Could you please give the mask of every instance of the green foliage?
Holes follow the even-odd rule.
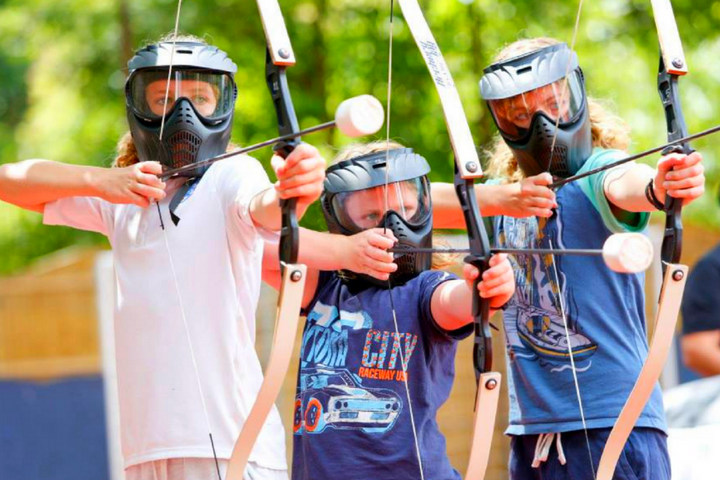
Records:
[[[0,164],[36,157],[68,162],[108,166],[113,157],[115,143],[126,128],[123,91],[127,53],[123,48],[124,31],[134,49],[173,30],[177,0],[77,0],[58,2],[47,0],[5,0],[0,7]],[[385,102],[387,91],[389,0],[291,0],[281,2],[298,62],[288,73],[302,127],[330,119],[339,101],[352,96],[370,92]],[[611,100],[617,113],[633,127],[633,152],[665,142],[665,124],[655,85],[657,65],[657,35],[648,0],[607,0],[585,3],[576,45],[592,96]],[[519,38],[549,35],[570,43],[577,7],[577,1],[430,0],[420,1],[456,81],[478,145],[487,147],[495,129],[480,99],[477,84],[483,69],[502,46]],[[240,91],[232,140],[244,145],[275,136],[276,126],[263,75],[265,41],[255,2],[244,0],[185,0],[180,23],[183,32],[199,35],[229,52],[239,67],[237,81]],[[426,69],[396,4],[394,24],[391,137],[422,152],[433,164],[433,180],[450,180],[452,168],[450,148],[440,106]],[[691,73],[681,81],[684,110],[691,131],[698,131],[717,123],[720,40],[716,26],[720,17],[720,2],[707,0],[672,0]],[[13,207],[0,204],[0,273],[22,266],[35,256],[74,242],[103,241],[96,236],[66,229],[41,227],[38,215],[21,213]],[[719,143],[711,137],[694,145],[705,155],[709,193],[717,190]],[[714,195],[710,195],[688,208],[685,219],[719,226]],[[333,131],[306,138],[321,149],[329,160],[347,140]],[[303,224],[321,229],[323,221],[316,207],[307,214]],[[258,152],[257,158],[269,166],[270,150]],[[121,5],[127,5],[129,22],[123,23]]]

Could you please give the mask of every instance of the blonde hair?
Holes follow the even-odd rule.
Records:
[[[363,144],[355,143],[342,148],[334,158],[331,163],[333,165],[343,161],[361,156],[388,150],[406,147],[399,143],[394,141],[379,140]],[[438,270],[443,270],[454,264],[459,255],[455,254],[439,253],[433,253],[431,269]],[[450,247],[444,242],[434,242],[434,246],[439,246],[442,248]]]
[[[400,148],[406,148],[401,144],[394,141],[379,140],[367,143],[358,143],[350,144],[342,148],[334,158],[330,165],[334,165],[343,161],[361,156],[388,150]]]
[[[611,113],[609,108],[601,101],[588,97],[587,102],[590,120],[593,147],[599,147],[607,149],[627,150],[630,143],[630,128],[622,119]],[[485,152],[488,159],[487,173],[491,176],[502,179],[507,182],[516,182],[522,180],[525,176],[518,164],[512,152],[501,136],[497,134],[490,149]],[[503,48],[495,58],[495,63],[505,60],[552,45],[561,43],[557,40],[545,37],[519,40]]]
[[[127,131],[120,138],[116,146],[116,156],[112,163],[112,167],[122,168],[133,165],[140,162],[136,148],[132,138],[131,132]],[[155,42],[148,42],[142,48],[155,44],[171,42],[190,42],[207,44],[207,42],[199,37],[186,34],[179,34],[176,36],[172,33],[168,33]],[[233,145],[229,145],[227,151],[237,148]]]

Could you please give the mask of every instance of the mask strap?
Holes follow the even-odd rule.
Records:
[[[171,218],[176,227],[181,219],[175,212],[179,206],[186,197],[191,189],[196,185],[200,179],[199,177],[190,179],[183,184],[177,191],[174,195],[169,205],[169,210]]]

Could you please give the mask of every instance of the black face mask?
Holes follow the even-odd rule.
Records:
[[[400,215],[393,211],[388,211],[382,223],[398,240],[395,249],[432,248],[432,213],[427,222],[420,226],[409,225]],[[399,252],[394,254],[398,269],[390,275],[390,282],[392,286],[402,285],[424,271],[430,270],[432,263],[432,253],[408,253],[404,254]],[[371,281],[380,282],[379,280],[369,277]],[[383,282],[383,286],[387,286],[387,282]]]
[[[529,177],[545,172],[550,172],[554,177],[567,178],[577,173],[592,153],[592,139],[591,128],[587,109],[583,109],[580,117],[573,124],[556,127],[554,121],[542,114],[537,114],[531,124],[529,133],[526,138],[520,141],[515,141],[503,136],[506,143],[511,150],[525,176]]]
[[[161,122],[157,120],[148,122],[139,118],[132,112],[128,110],[128,121],[135,146],[141,161],[155,160],[170,169],[178,168],[204,160],[225,153],[230,140],[232,124],[232,114],[223,120],[215,124],[209,125],[201,119],[188,99],[180,98],[166,117],[162,141],[160,137]],[[181,174],[188,177],[197,177],[203,175],[209,166],[186,171]]]
[[[548,171],[555,176],[564,178],[576,174],[592,153],[592,135],[583,76],[575,53],[564,43],[542,48],[489,66],[480,82],[481,95],[486,101],[501,135],[516,159],[520,168],[527,177]],[[529,125],[523,123],[530,118]]]
[[[140,161],[157,161],[170,169],[186,166],[225,153],[230,140],[234,107],[237,91],[233,78],[237,68],[227,55],[216,47],[194,42],[165,42],[139,50],[128,64],[130,72],[126,86],[127,119]],[[168,70],[172,64],[171,87],[176,87],[184,82],[194,85],[201,84],[206,86],[217,105],[212,111],[202,111],[206,98],[195,92],[186,94],[182,88],[170,89],[169,107],[165,114],[164,127],[162,120],[162,108],[157,112],[157,103],[148,104],[145,89],[153,81],[159,81],[166,87]],[[183,176],[200,177],[208,167],[183,172]]]
[[[388,152],[382,151],[341,162],[328,168],[321,201],[324,216],[330,232],[345,235],[352,235],[372,227],[387,228],[398,240],[395,249],[410,248],[428,248],[432,246],[432,207],[429,195],[429,186],[426,176],[430,169],[425,159],[413,153],[411,149],[395,149]],[[358,191],[384,187],[387,183],[391,187],[395,184],[405,185],[418,196],[414,204],[415,216],[405,215],[390,209],[374,225],[355,225],[344,210],[344,199]],[[398,265],[398,270],[390,275],[390,283],[376,279],[367,275],[344,271],[340,272],[343,279],[352,283],[378,286],[386,288],[403,284],[431,267],[432,255],[428,253],[395,253],[395,261]],[[386,170],[388,156],[390,160],[390,172]]]

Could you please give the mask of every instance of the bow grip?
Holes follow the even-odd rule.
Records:
[[[479,274],[473,283],[473,293],[472,314],[474,321],[474,337],[473,356],[476,380],[479,380],[481,374],[492,370],[492,339],[489,320],[490,314],[490,305],[488,300],[484,299],[479,295],[478,286],[482,279],[482,275],[489,267],[489,258],[485,258],[475,255],[470,255],[464,258],[464,261],[478,269]]]
[[[678,84],[678,75],[668,72],[661,50],[657,87],[663,105],[666,123],[668,141],[675,141],[687,136],[687,128],[681,107]],[[682,201],[666,195],[665,202],[666,221],[661,249],[661,258],[663,262],[663,272],[667,263],[679,263],[682,250],[682,238],[683,228],[681,219]],[[663,150],[661,154],[679,153],[689,155],[694,151],[687,142],[671,146]]]

